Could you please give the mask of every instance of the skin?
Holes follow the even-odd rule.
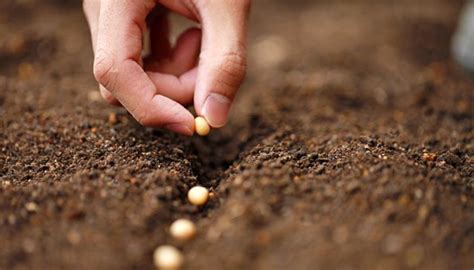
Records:
[[[225,125],[231,105],[237,91],[245,76],[246,68],[246,36],[247,22],[251,1],[247,0],[109,0],[83,0],[83,7],[91,32],[94,55],[94,75],[100,86],[100,91],[105,100],[112,104],[124,106],[143,126],[163,127],[185,135],[192,135],[194,131],[194,117],[185,107],[193,103],[197,114],[204,117],[212,127],[217,128]],[[168,13],[174,12],[198,23],[202,29],[192,27],[181,34],[173,48],[170,43]],[[150,55],[142,57],[144,35],[150,33]]]

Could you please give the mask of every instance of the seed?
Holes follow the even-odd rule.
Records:
[[[199,116],[195,118],[195,129],[198,135],[203,136],[204,136],[208,135],[210,131],[210,127],[206,120],[202,117]]]
[[[187,219],[179,219],[175,221],[174,221],[170,227],[170,232],[173,237],[179,240],[189,240],[193,238],[196,234],[196,227],[193,222]]]
[[[160,269],[179,269],[183,265],[184,259],[184,258],[181,252],[176,248],[172,246],[168,245],[162,245],[164,246],[160,246],[154,251],[153,258],[155,266]]]
[[[197,206],[203,205],[208,201],[209,195],[209,191],[205,187],[199,186],[195,186],[188,191],[188,200],[194,205],[199,205]]]

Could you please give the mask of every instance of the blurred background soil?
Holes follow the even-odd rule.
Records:
[[[229,125],[205,138],[186,138],[157,129],[146,129],[136,124],[123,109],[108,106],[101,99],[91,73],[92,55],[88,30],[82,14],[80,1],[1,0],[0,9],[0,269],[153,269],[152,252],[158,245],[170,243],[181,248],[186,256],[186,269],[472,269],[474,265],[474,205],[473,82],[450,58],[449,45],[463,1],[429,0],[286,1],[255,0],[251,22],[249,49],[250,58],[248,79],[240,91]],[[189,217],[197,223],[199,234],[192,243],[176,243],[168,234],[169,224],[178,217]],[[187,190],[197,183],[211,188],[215,195],[202,210],[188,204],[185,197]]]

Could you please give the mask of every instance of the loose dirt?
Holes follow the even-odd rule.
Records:
[[[101,99],[91,73],[92,55],[88,31],[78,1],[7,1],[0,2],[0,224],[0,269],[153,269],[152,251],[159,245],[172,244],[182,249],[188,269],[471,269],[474,265],[474,206],[473,81],[450,59],[449,44],[462,4],[458,1],[292,1],[258,0],[253,7],[249,47],[250,58],[248,79],[240,91],[228,125],[206,137],[187,138],[157,129],[146,129],[136,124],[123,109],[108,106]],[[191,243],[178,243],[168,234],[169,225],[177,218],[189,218],[196,223],[198,234]],[[191,206],[186,199],[188,188],[202,184],[213,192],[206,207]]]

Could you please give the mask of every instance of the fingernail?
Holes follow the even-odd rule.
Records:
[[[212,127],[221,127],[225,125],[230,108],[231,104],[231,100],[228,98],[222,95],[214,93],[210,93],[204,103],[202,111],[202,116],[204,116],[208,122]]]
[[[185,135],[192,136],[194,132],[194,131],[187,126],[182,124],[167,124],[169,125],[165,125],[164,128],[172,131],[175,132]]]

